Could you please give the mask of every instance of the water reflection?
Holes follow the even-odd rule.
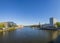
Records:
[[[51,36],[50,33],[50,32],[53,33],[51,31],[41,30],[34,29],[27,27],[23,27],[25,28],[15,30],[15,31],[8,32],[4,32],[0,33],[0,43],[47,43],[50,39],[51,37],[49,36]]]

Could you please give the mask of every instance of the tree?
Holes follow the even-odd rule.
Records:
[[[60,27],[60,22],[58,22],[56,23],[57,27]]]
[[[6,26],[2,23],[0,23],[0,28],[4,28]]]

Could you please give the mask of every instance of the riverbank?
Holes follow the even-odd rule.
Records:
[[[8,27],[10,28],[5,28],[4,30],[3,27],[0,31],[0,32],[11,31],[16,30],[16,28],[14,27]]]

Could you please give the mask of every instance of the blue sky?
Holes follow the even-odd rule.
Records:
[[[32,24],[38,24],[39,22],[44,23],[49,23],[49,19],[50,17],[54,17],[58,19],[60,22],[60,0],[0,0],[0,22],[8,21],[12,21],[18,24],[28,25],[29,23],[29,25]]]

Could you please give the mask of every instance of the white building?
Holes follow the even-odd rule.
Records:
[[[50,26],[50,24],[43,24],[42,27],[45,28]]]

